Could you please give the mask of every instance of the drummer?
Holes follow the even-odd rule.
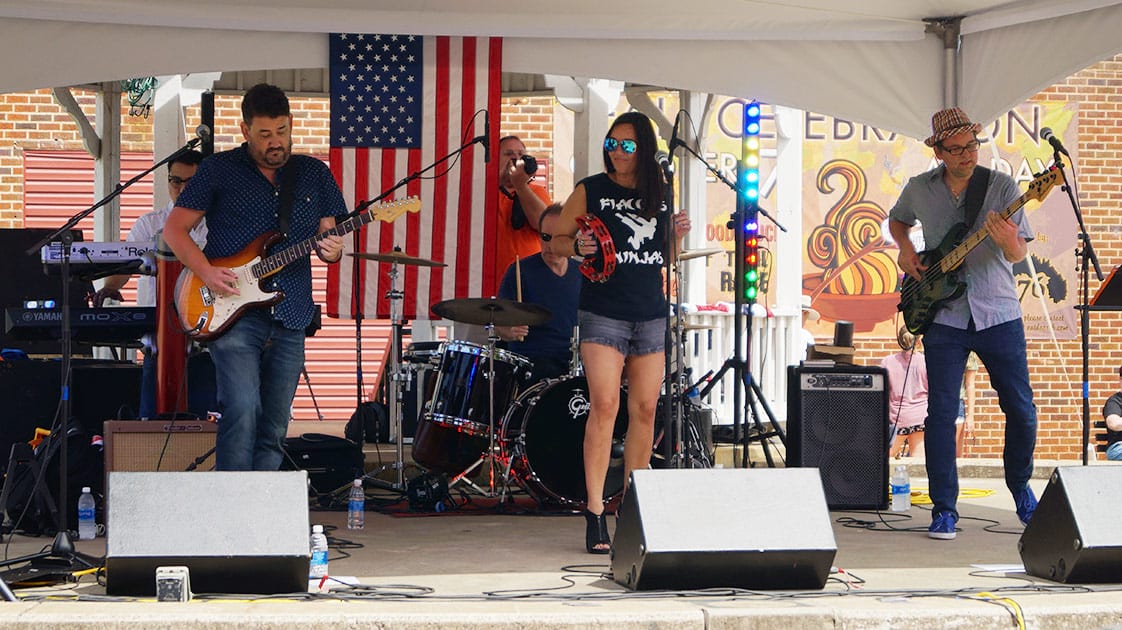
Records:
[[[569,371],[570,355],[570,337],[577,323],[577,312],[581,283],[581,275],[576,264],[571,263],[569,257],[555,254],[545,245],[541,252],[521,259],[507,268],[499,289],[499,297],[543,306],[552,313],[551,319],[543,324],[531,326],[496,326],[497,334],[507,342],[509,349],[530,359],[534,366],[528,385],[543,379],[560,377]],[[561,204],[554,204],[547,207],[539,219],[538,233],[543,245],[550,241],[561,212]]]

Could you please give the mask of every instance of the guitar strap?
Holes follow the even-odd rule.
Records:
[[[986,194],[991,173],[990,169],[977,165],[968,184],[965,201],[965,223],[968,227],[972,227],[977,219],[980,210]]]
[[[295,194],[295,187],[299,172],[298,161],[292,156],[284,166],[279,194],[278,226],[281,233],[286,236],[290,225],[291,212]]]

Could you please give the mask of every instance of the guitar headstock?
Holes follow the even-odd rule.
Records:
[[[379,220],[385,222],[391,222],[406,213],[415,213],[419,212],[422,206],[421,200],[415,196],[405,198],[388,202],[376,204],[373,210],[370,211],[371,217],[375,220]]]
[[[1031,199],[1037,201],[1042,201],[1050,191],[1060,180],[1060,171],[1057,167],[1052,167],[1035,177],[1033,181],[1029,184],[1028,189],[1025,194],[1026,199]]]

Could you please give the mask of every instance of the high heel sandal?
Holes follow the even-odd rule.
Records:
[[[583,513],[586,520],[586,548],[589,554],[609,554],[611,542],[607,526],[607,522],[604,512],[598,515],[586,510]],[[597,547],[602,545],[602,549]]]

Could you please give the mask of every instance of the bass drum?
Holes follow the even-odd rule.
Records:
[[[568,376],[539,382],[522,393],[503,418],[503,431],[511,461],[511,475],[520,485],[541,502],[553,502],[569,506],[585,503],[587,496],[583,463],[583,443],[589,408],[588,385],[584,376]],[[626,391],[620,391],[620,406],[614,426],[610,461],[604,488],[605,502],[622,493],[624,480],[623,446],[628,424]]]

